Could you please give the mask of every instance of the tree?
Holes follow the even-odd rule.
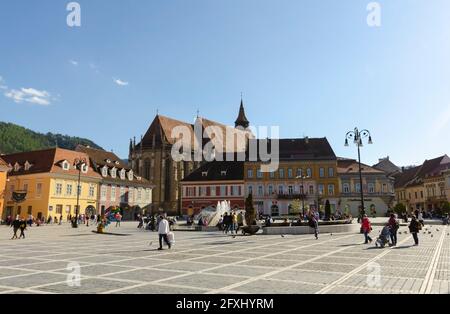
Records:
[[[331,216],[331,206],[329,200],[326,200],[325,207],[325,219],[326,221],[330,220]]]
[[[395,213],[399,215],[404,214],[402,213],[406,212],[406,206],[402,203],[397,203],[394,208]]]
[[[253,198],[251,192],[246,199],[245,204],[245,211],[246,209],[245,217],[247,225],[256,225],[256,211],[253,204]]]
[[[290,214],[298,215],[301,211],[301,201],[299,199],[295,199],[291,202],[290,207]]]

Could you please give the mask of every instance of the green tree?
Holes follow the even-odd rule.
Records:
[[[402,203],[397,203],[394,208],[394,212],[399,215],[404,214],[402,213],[406,212],[406,206]]]
[[[245,217],[247,225],[256,225],[256,211],[254,207],[252,194],[250,193],[246,199],[245,204],[245,211],[246,209]]]
[[[290,207],[290,214],[294,215],[298,215],[301,211],[301,201],[299,199],[295,199],[291,202]]]

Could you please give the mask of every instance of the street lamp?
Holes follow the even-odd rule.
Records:
[[[364,199],[363,188],[362,174],[361,165],[360,151],[360,147],[363,147],[363,138],[367,138],[368,136],[368,144],[373,144],[372,138],[370,132],[366,129],[359,131],[358,128],[355,128],[354,131],[350,131],[346,134],[345,145],[347,148],[349,145],[349,140],[353,140],[353,143],[357,146],[358,150],[358,157],[359,173],[360,183],[361,205],[361,209],[360,216],[363,216],[365,213]]]
[[[306,195],[305,191],[304,182],[305,179],[309,179],[310,177],[307,175],[299,175],[301,176],[297,176],[296,179],[301,179],[302,181],[302,193],[303,191],[302,200],[302,208],[303,218],[305,215],[305,209],[304,200]]]
[[[81,189],[81,173],[84,166],[86,166],[87,162],[85,158],[76,158],[74,161],[74,166],[78,171],[78,176],[77,195],[77,203],[75,211],[75,219],[72,219],[72,227],[77,229],[78,225],[79,205],[79,201]]]

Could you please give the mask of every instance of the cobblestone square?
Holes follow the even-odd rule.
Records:
[[[405,233],[407,227],[401,227],[398,246],[394,248],[377,249],[374,245],[363,245],[363,236],[359,234],[320,234],[319,241],[310,235],[276,235],[238,236],[234,238],[218,232],[176,232],[176,243],[171,250],[157,251],[158,241],[157,234],[137,229],[136,224],[127,222],[119,228],[109,227],[107,231],[113,234],[100,235],[93,233],[93,227],[82,226],[73,230],[68,224],[28,228],[25,240],[10,240],[11,228],[0,226],[0,294],[19,293],[61,293],[80,294],[95,293],[196,294],[273,293],[277,294],[350,293],[355,294],[364,293],[431,293],[448,294],[450,290],[450,238],[448,227],[430,227],[432,234],[420,234],[420,246],[414,248],[412,235]],[[73,282],[74,270],[78,271],[80,282]],[[374,228],[374,238],[378,233],[380,228]]]

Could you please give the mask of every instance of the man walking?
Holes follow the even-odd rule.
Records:
[[[162,241],[164,240],[170,250],[171,248],[171,243],[169,242],[168,235],[169,231],[170,233],[169,223],[165,218],[165,217],[161,215],[159,218],[160,218],[160,221],[158,226],[159,242],[159,246],[158,250],[163,250],[163,245]]]
[[[422,229],[422,225],[417,219],[415,215],[413,215],[412,218],[411,222],[409,226],[410,233],[412,234],[415,244],[415,246],[418,246],[419,244],[418,234],[421,229]]]
[[[399,228],[399,222],[396,217],[396,215],[392,213],[390,216],[389,222],[388,222],[390,229],[390,237],[392,245],[392,246],[396,246],[397,244],[397,232]]]
[[[10,239],[18,239],[17,233],[21,225],[21,222],[18,215],[15,220],[11,223],[11,227],[13,228],[13,237]]]

